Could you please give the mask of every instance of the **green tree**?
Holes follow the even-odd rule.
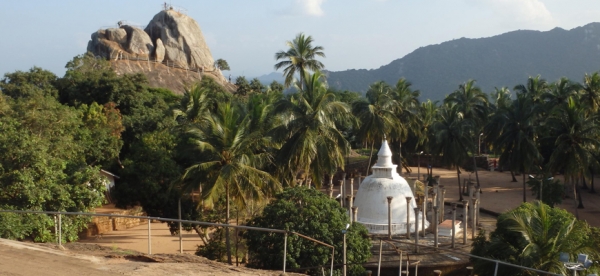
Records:
[[[443,100],[446,103],[453,103],[457,105],[464,118],[473,122],[473,126],[478,128],[482,126],[485,121],[484,121],[488,114],[488,100],[486,94],[482,92],[480,88],[475,85],[475,80],[470,80],[465,83],[459,85],[459,89],[456,90]],[[475,135],[479,135],[478,131]]]
[[[253,131],[249,126],[251,119],[241,106],[228,103],[219,103],[217,110],[208,117],[205,124],[191,129],[192,138],[202,157],[186,169],[182,177],[185,191],[197,187],[201,187],[203,202],[208,207],[212,207],[217,200],[224,194],[226,198],[226,206],[225,223],[228,224],[230,220],[230,201],[232,197],[243,204],[250,198],[255,199],[260,199],[279,190],[280,184],[268,173],[259,169],[271,161],[271,156],[264,148],[269,146],[269,141],[266,137],[259,135],[253,135]],[[231,265],[231,251],[229,229],[226,228],[226,240],[228,261]]]
[[[536,177],[529,177],[527,183],[530,187],[533,195],[536,195],[536,199],[541,201],[545,204],[549,205],[550,207],[554,207],[554,205],[562,203],[565,188],[563,184],[557,179],[550,177],[546,174],[542,173]],[[540,199],[540,194],[542,196]]]
[[[565,182],[569,182],[572,186],[574,195],[574,200],[579,200],[578,209],[583,208],[583,204],[577,184],[578,180],[587,176],[588,167],[597,167],[600,165],[594,154],[600,146],[600,142],[597,137],[600,132],[600,126],[596,123],[598,119],[596,114],[588,115],[585,109],[581,108],[574,98],[569,98],[567,103],[554,109],[548,119],[546,124],[551,130],[551,136],[547,138],[554,141],[555,150],[553,151],[548,164],[552,172],[564,172],[565,178]],[[579,213],[576,209],[576,217]]]
[[[266,206],[261,215],[254,218],[247,224],[250,226],[284,230],[296,232],[335,246],[335,264],[343,264],[343,236],[342,232],[349,220],[345,210],[336,201],[329,198],[321,192],[303,187],[285,188],[282,193],[278,194],[273,201]],[[249,260],[250,265],[265,269],[281,269],[283,262],[283,234],[279,234],[256,231],[247,231],[245,235],[250,253]],[[327,269],[331,261],[331,249],[295,235],[288,235],[286,266],[293,268],[322,266]],[[371,255],[370,251],[371,245],[366,228],[358,223],[353,223],[347,232],[347,262],[349,266],[350,275],[364,275],[364,270],[360,264],[366,262]],[[322,271],[315,269],[304,271],[314,275],[320,275]]]
[[[432,102],[430,99],[425,102],[421,103],[418,113],[420,125],[419,133],[418,142],[423,148],[424,152],[428,153],[432,153],[433,144],[435,141],[435,134],[433,131],[433,125],[437,118],[438,114],[438,107],[437,102]]]
[[[276,61],[283,60],[275,64],[275,71],[284,68],[285,81],[284,85],[289,88],[292,84],[294,79],[294,75],[298,74],[300,78],[300,82],[301,86],[304,85],[303,79],[308,70],[315,72],[324,68],[324,64],[317,60],[316,59],[317,56],[321,57],[325,57],[322,46],[313,46],[313,38],[302,33],[300,33],[291,41],[287,41],[286,45],[290,48],[286,51],[280,51],[275,54]]]
[[[223,71],[230,70],[230,68],[226,60],[222,59],[217,59],[215,62],[215,67]]]
[[[594,72],[592,75],[585,74],[582,88],[582,92],[581,99],[584,104],[592,110],[590,112],[597,113],[600,106],[600,76],[599,72]]]
[[[526,202],[526,185],[525,174],[542,163],[542,157],[538,149],[537,138],[537,125],[538,114],[531,98],[526,94],[518,93],[516,98],[510,106],[502,106],[496,111],[485,130],[488,137],[496,137],[491,141],[495,148],[501,151],[499,159],[499,166],[502,167],[508,166],[512,172],[518,172],[522,173],[523,179],[523,202]]]
[[[520,265],[565,275],[569,274],[563,263],[559,261],[559,252],[568,252],[573,260],[577,253],[598,254],[598,248],[593,247],[594,243],[590,233],[591,229],[585,222],[576,220],[573,215],[563,209],[552,208],[537,201],[533,203],[524,203],[517,208],[499,216],[496,228],[490,235],[488,240],[481,232],[474,243],[471,253],[478,256],[496,259]],[[493,263],[483,260],[474,258],[470,260],[474,263],[475,273],[481,275],[492,274],[495,268]],[[535,273],[500,265],[498,271],[498,275],[538,275]]]
[[[209,87],[203,86],[199,84],[194,84],[184,90],[184,94],[179,103],[173,111],[175,117],[181,125],[186,125],[202,123],[207,118],[207,114],[211,113],[215,108],[221,97],[219,97],[219,92],[216,92]]]
[[[326,84],[321,81],[324,76],[318,71],[313,74],[306,74],[304,78],[305,84],[303,90],[277,102],[274,107],[273,112],[279,119],[279,124],[273,129],[272,134],[277,141],[281,143],[281,147],[278,152],[277,163],[281,165],[282,178],[290,185],[298,171],[302,170],[312,178],[312,182],[319,188],[325,174],[331,174],[344,165],[344,158],[349,150],[349,145],[342,134],[337,128],[336,123],[351,119],[350,106],[336,100],[335,95],[327,90]]]
[[[463,200],[461,180],[460,179],[460,166],[468,157],[468,150],[472,145],[470,137],[471,125],[471,121],[464,119],[464,114],[460,111],[460,107],[456,104],[449,103],[442,106],[439,111],[439,117],[432,127],[435,134],[435,139],[433,151],[436,154],[441,155],[441,161],[446,165],[455,167],[457,173],[459,193],[459,200]]]
[[[123,144],[121,137],[121,133],[125,130],[122,121],[122,117],[118,109],[116,109],[114,103],[108,103],[102,106],[94,102],[89,106],[85,105],[81,105],[78,109],[80,113],[85,127],[80,129],[80,139],[86,143],[84,146],[86,158],[86,163],[92,165],[103,165],[107,166],[118,157]]]
[[[95,146],[94,136],[82,135],[82,131],[87,131],[82,114],[73,108],[61,105],[53,96],[23,91],[28,97],[18,97],[14,99],[0,94],[0,209],[55,211],[89,212],[94,208],[100,206],[104,199],[103,192],[105,188],[99,175],[99,168],[86,163],[90,151],[89,146]],[[0,217],[0,236],[4,238],[19,239],[32,239],[39,242],[55,241],[53,230],[54,221],[52,216],[37,214],[19,215],[3,213]],[[78,216],[65,216],[63,220],[63,241],[74,241],[81,230],[87,227],[91,218]],[[106,149],[107,153],[119,149]]]
[[[249,87],[250,85],[250,91],[251,89],[252,93],[263,93],[265,89],[265,87],[258,78],[253,78],[250,82]]]
[[[368,172],[371,165],[375,144],[378,141],[382,141],[385,135],[399,132],[400,122],[396,114],[398,105],[394,97],[393,89],[385,82],[381,81],[372,84],[367,92],[366,97],[367,101],[358,101],[353,104],[352,110],[353,114],[357,117],[360,122],[360,127],[357,132],[358,138],[370,145],[371,151],[370,150],[369,161],[367,171]]]
[[[272,91],[276,91],[282,94],[285,89],[285,87],[281,84],[278,82],[274,80],[269,86],[268,89],[270,89]]]
[[[50,96],[56,98],[58,95],[58,89],[55,87],[58,80],[55,74],[51,72],[38,67],[33,67],[27,72],[18,71],[5,74],[3,79],[0,82],[0,89],[3,94],[13,98],[24,97],[35,95]]]
[[[408,171],[408,163],[404,163],[402,157],[402,143],[406,141],[411,134],[415,134],[420,135],[420,133],[416,133],[421,129],[417,126],[420,124],[418,113],[418,108],[420,107],[419,100],[420,90],[413,91],[411,88],[411,83],[402,78],[398,80],[398,81],[393,92],[394,98],[396,105],[395,111],[399,124],[396,133],[392,133],[392,138],[396,138],[398,142],[399,150],[398,156],[399,160],[398,164],[400,168],[399,173],[403,165]],[[415,150],[419,143],[415,143]]]
[[[240,76],[236,78],[235,84],[237,87],[236,94],[241,96],[245,96],[249,93],[251,92],[250,84],[249,84],[247,80],[244,76]]]
[[[459,89],[450,94],[444,101],[446,103],[453,103],[457,105],[465,120],[471,121],[471,128],[469,135],[473,145],[478,145],[471,150],[473,161],[473,169],[475,173],[478,187],[480,185],[478,175],[475,157],[476,150],[474,149],[478,147],[479,136],[482,131],[489,113],[489,108],[487,95],[481,91],[479,87],[475,86],[475,80],[469,80],[465,83],[459,85]]]
[[[549,110],[558,105],[566,103],[570,97],[576,97],[579,92],[582,86],[578,84],[571,81],[567,78],[563,77],[556,82],[551,84],[546,92],[541,95],[548,110]]]

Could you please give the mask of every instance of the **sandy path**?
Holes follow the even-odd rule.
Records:
[[[91,238],[80,240],[81,243],[89,243],[112,247],[118,247],[122,249],[138,251],[144,253],[148,253],[148,225],[141,225],[124,230],[115,231],[104,233],[102,239]],[[166,223],[154,222],[151,225],[151,251],[155,254],[161,253],[168,254],[172,254],[179,253],[179,240],[177,235],[171,235]],[[202,242],[195,232],[186,232],[184,231],[182,235],[183,239],[183,253],[194,254],[197,248]]]
[[[488,210],[500,213],[510,210],[520,205],[523,201],[522,176],[517,176],[518,182],[511,182],[512,178],[510,172],[488,171],[479,171],[479,180],[482,188],[481,201],[481,207]],[[579,213],[580,219],[585,220],[592,226],[596,227],[600,227],[600,193],[592,194],[583,189],[581,194],[583,199],[584,209],[578,209]],[[440,175],[440,184],[446,188],[446,202],[458,202],[459,198],[456,171],[437,168],[433,168],[433,175]],[[564,199],[562,204],[557,206],[565,209],[574,214],[576,205],[571,194],[570,198]],[[474,182],[476,178],[474,173],[470,173],[463,170],[461,176],[461,180],[470,176]],[[412,167],[412,173],[402,175],[405,177],[417,177],[417,167]],[[534,201],[535,197],[531,193],[528,186],[526,196],[528,202]],[[421,179],[426,171],[426,167],[421,167]],[[600,178],[595,178],[595,183],[600,183]],[[564,183],[562,176],[557,176],[560,180]],[[600,187],[595,188],[600,191]]]

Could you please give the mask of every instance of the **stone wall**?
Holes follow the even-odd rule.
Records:
[[[101,234],[108,232],[122,230],[130,228],[147,223],[145,219],[130,218],[112,217],[93,217],[92,221],[88,224],[88,228],[82,231],[79,235],[80,238],[95,237]],[[136,207],[131,209],[110,213],[117,215],[146,216],[141,207]]]

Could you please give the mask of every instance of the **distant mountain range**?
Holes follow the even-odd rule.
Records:
[[[382,80],[394,85],[402,76],[413,84],[413,89],[421,90],[421,100],[440,100],[458,88],[458,85],[470,79],[475,79],[478,86],[488,93],[493,91],[494,87],[507,87],[511,89],[518,84],[525,84],[529,76],[540,75],[549,82],[553,82],[564,76],[581,83],[584,74],[600,70],[600,23],[589,23],[591,24],[569,30],[558,28],[543,32],[539,31],[520,30],[486,38],[472,39],[462,38],[435,45],[422,47],[405,56],[377,69],[368,70],[364,69],[333,72],[327,72],[329,86],[338,89],[365,92],[372,83]]]
[[[260,81],[262,83],[265,85],[269,85],[270,84],[274,81],[276,81],[282,84],[283,84],[285,79],[284,78],[282,73],[278,72],[274,72],[258,77],[257,77]]]

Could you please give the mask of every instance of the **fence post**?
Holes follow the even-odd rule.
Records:
[[[333,276],[334,261],[335,247],[332,247],[332,254],[331,261],[330,276]]]
[[[61,215],[59,212],[58,217],[58,231],[59,243],[58,241],[59,247],[62,246],[62,226],[61,219]]]
[[[148,253],[149,255],[153,254],[151,252],[151,220],[149,216],[148,218],[148,248]]]
[[[55,238],[56,243],[58,244],[58,231],[57,220],[57,216],[55,215],[53,216],[54,222]]]
[[[380,239],[379,252],[378,269],[378,274],[376,275],[381,275],[380,273],[382,257],[382,243],[383,243],[382,239]]]
[[[287,247],[287,239],[288,235],[286,231],[284,234],[284,247],[283,264],[283,275],[285,275],[286,271],[286,265]]]
[[[419,245],[418,247],[419,239],[419,224],[418,219],[419,211],[419,207],[415,207],[414,209],[415,215],[415,247],[414,249],[415,253],[419,253]]]
[[[497,276],[498,268],[499,264],[496,260],[495,265],[494,276]]]

